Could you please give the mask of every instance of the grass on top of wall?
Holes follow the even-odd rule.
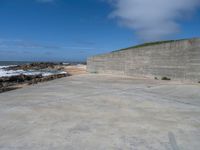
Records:
[[[116,52],[126,50],[135,48],[139,48],[143,47],[156,45],[161,44],[175,42],[184,40],[186,39],[182,39],[178,40],[170,40],[162,41],[150,42],[138,45],[129,47],[127,48],[116,50],[112,52]]]

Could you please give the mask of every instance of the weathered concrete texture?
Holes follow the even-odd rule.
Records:
[[[174,42],[155,45],[138,48],[134,48],[126,50],[113,52],[108,54],[96,56],[92,57],[88,59],[88,71],[91,72],[111,74],[123,74],[133,76],[144,76],[153,78],[156,77],[163,78],[161,77],[166,77],[177,80],[187,80],[196,82],[200,81],[200,39],[193,39],[189,40],[183,40]]]
[[[199,150],[200,144],[200,85],[190,85],[171,82],[163,82],[154,80],[134,79],[122,77],[103,75],[81,75],[55,80],[47,83],[43,83],[14,91],[6,93],[0,94],[0,149],[3,150],[94,150],[182,150]]]

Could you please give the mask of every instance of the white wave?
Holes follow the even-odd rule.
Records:
[[[0,77],[8,77],[15,76],[23,74],[24,75],[39,75],[41,74],[43,76],[48,76],[58,74],[66,74],[66,72],[56,71],[37,71],[31,70],[27,71],[21,70],[5,70],[0,68]]]
[[[0,66],[0,69],[11,67],[18,66],[16,65],[9,65],[5,66]]]
[[[42,76],[48,76],[58,74],[67,74],[67,73],[63,71],[64,72],[60,72],[54,73],[56,72],[52,73],[54,72],[44,72],[43,71]]]
[[[47,76],[54,75],[54,73],[46,72],[47,73],[43,73],[42,76],[46,77]]]

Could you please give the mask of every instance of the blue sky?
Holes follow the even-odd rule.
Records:
[[[157,0],[152,1],[153,5],[147,5],[149,0],[64,0],[0,0],[0,61],[10,60],[39,61],[79,61],[86,60],[87,57],[94,55],[112,51],[118,49],[138,44],[143,42],[170,39],[174,39],[196,37],[200,37],[200,19],[199,0],[178,0],[174,3],[173,0],[168,0],[173,2],[173,7],[159,2],[167,0]]]

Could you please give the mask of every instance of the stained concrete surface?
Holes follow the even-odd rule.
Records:
[[[199,150],[200,146],[200,85],[185,84],[171,81],[160,81],[145,79],[137,79],[125,77],[106,75],[95,75],[85,74],[56,80],[1,94],[0,95],[0,150],[84,150],[164,150]]]

